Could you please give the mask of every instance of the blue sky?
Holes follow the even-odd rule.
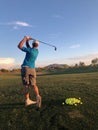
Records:
[[[92,59],[98,57],[98,0],[27,0],[15,0],[17,1],[11,0],[1,0],[0,7],[0,42],[0,49],[1,47],[0,56],[0,67],[1,69],[2,65],[6,67],[19,66],[22,64],[25,54],[18,49],[17,46],[20,41],[25,35],[29,35],[32,36],[32,37],[56,46],[57,47],[57,51],[56,51],[51,47],[44,45],[40,43],[39,50],[39,54],[38,58],[36,62],[36,66],[44,66],[50,64],[58,63],[62,64],[63,63],[73,65],[71,64],[77,63],[80,61],[82,61],[86,63],[90,63]]]

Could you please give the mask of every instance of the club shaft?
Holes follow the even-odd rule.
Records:
[[[50,44],[39,40],[38,41],[49,46],[51,46],[55,48],[57,47],[55,46]],[[36,40],[37,39],[32,38],[32,40]]]

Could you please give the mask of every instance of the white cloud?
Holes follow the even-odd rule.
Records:
[[[78,56],[67,58],[56,58],[48,60],[38,60],[36,65],[37,67],[41,67],[46,66],[50,64],[55,64],[55,63],[59,64],[63,64],[74,65],[80,63],[78,62],[83,62],[87,65],[91,64],[92,59],[98,58],[98,51],[97,53],[93,53],[91,54]],[[5,68],[3,69],[7,69],[20,68],[21,65],[20,64],[16,64],[15,61],[15,59],[13,58],[0,58],[0,69]]]
[[[63,19],[64,17],[63,16],[58,14],[54,14],[53,17],[59,19]]]
[[[13,58],[0,58],[0,69],[5,68],[3,69],[8,69],[12,68],[15,64],[15,59]]]
[[[71,65],[81,62],[83,62],[87,65],[91,64],[92,59],[94,59],[98,57],[98,52],[96,53],[94,53],[86,55],[78,56],[64,59],[63,61],[67,64]]]
[[[72,45],[68,48],[76,49],[74,48],[79,48],[80,46],[80,44],[74,44],[76,45]]]
[[[13,29],[19,29],[19,27],[31,27],[33,26],[28,23],[23,21],[13,21],[15,22],[2,23],[0,23],[0,25],[13,26]]]
[[[18,26],[14,26],[13,29],[18,30],[20,28]]]
[[[13,64],[15,60],[14,58],[0,58],[0,64]]]
[[[19,26],[30,27],[31,27],[33,26],[25,22],[19,21],[14,21],[16,22],[11,22],[7,24],[10,25],[14,25],[17,26],[15,25]]]
[[[50,64],[56,64],[54,63],[59,64],[63,64],[74,65],[80,63],[78,62],[83,62],[87,65],[90,65],[92,60],[93,59],[98,58],[98,51],[97,53],[93,53],[91,54],[78,56],[67,58],[56,58],[48,60],[42,60],[44,61],[40,60],[37,62],[37,66],[41,66],[39,67],[43,66],[41,67],[46,66]]]

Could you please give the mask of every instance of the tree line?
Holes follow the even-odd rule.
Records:
[[[86,65],[85,62],[81,62],[81,60],[78,65],[77,62],[74,66],[70,66],[66,64],[64,64],[62,68],[70,68],[68,67],[75,68],[82,67],[93,66],[97,66],[98,64],[98,58],[93,59],[91,60],[91,64],[90,65]],[[2,68],[1,70],[0,68],[0,73],[5,72],[19,72],[20,70],[20,68],[16,69],[9,70],[7,69]],[[48,67],[45,67],[41,68],[37,68],[36,67],[37,71],[46,70],[48,69],[46,68]],[[55,66],[57,67],[52,67],[48,68],[49,69],[53,68],[51,69],[56,68],[57,69],[61,67],[59,66]]]

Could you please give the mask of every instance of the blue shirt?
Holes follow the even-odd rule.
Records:
[[[38,49],[34,48],[30,48],[22,47],[21,50],[27,53],[26,54],[26,55],[22,65],[22,67],[25,66],[27,66],[31,68],[35,68],[35,61],[38,55]]]

